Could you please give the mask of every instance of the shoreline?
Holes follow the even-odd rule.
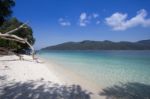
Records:
[[[46,65],[50,71],[54,71],[52,72],[57,75],[55,76],[60,78],[59,79],[63,84],[67,85],[71,85],[75,84],[79,85],[90,92],[92,92],[91,99],[105,99],[104,96],[97,95],[99,94],[99,93],[103,88],[99,86],[98,86],[94,83],[91,82],[93,81],[89,81],[91,80],[84,77],[84,76],[77,73],[67,68],[63,67],[59,64],[56,63],[44,58],[41,58],[39,55],[38,57],[39,59],[44,61],[46,64]]]
[[[91,84],[87,83],[89,81],[84,79],[75,73],[65,68],[59,67],[59,65],[55,64],[44,59],[38,56],[38,60],[32,60],[32,58],[31,56],[23,55],[24,60],[19,60],[19,58],[17,56],[13,55],[9,55],[7,56],[0,56],[0,97],[2,94],[2,98],[3,96],[6,98],[5,94],[11,94],[11,92],[20,93],[24,93],[20,89],[20,88],[27,91],[28,92],[29,90],[29,94],[33,92],[32,91],[28,89],[24,89],[24,84],[27,86],[31,86],[35,87],[39,86],[39,88],[42,83],[44,87],[46,83],[47,88],[49,86],[48,83],[52,83],[49,85],[53,88],[52,86],[59,86],[58,89],[64,86],[67,88],[69,88],[73,86],[78,86],[78,84],[81,88],[80,92],[84,92],[85,95],[90,93],[91,99],[98,99],[100,98],[97,92],[96,92],[91,88],[98,88]],[[13,90],[13,91],[4,93],[7,87],[13,88],[17,88]],[[42,87],[44,91],[46,89]],[[36,90],[37,89],[33,90],[34,88],[31,90],[36,91]],[[15,96],[13,97],[16,97],[16,94],[14,94]],[[39,93],[43,93],[43,91]],[[41,62],[36,62],[39,61]],[[19,83],[19,87],[18,85]]]

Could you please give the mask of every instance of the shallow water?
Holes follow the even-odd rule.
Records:
[[[77,73],[81,75],[85,78],[91,81],[96,85],[105,87],[120,83],[120,82],[124,83],[129,82],[137,82],[146,84],[150,84],[150,51],[41,51],[37,53],[39,56],[57,64],[62,67],[64,67]]]

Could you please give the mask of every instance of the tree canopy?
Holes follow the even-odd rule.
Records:
[[[7,39],[9,38],[0,37],[0,47],[2,47],[13,50],[18,52],[22,51],[26,51],[26,49],[32,49],[31,45],[33,45],[35,41],[35,38],[33,36],[33,32],[31,27],[27,25],[25,25],[22,27],[18,29],[18,27],[20,27],[23,23],[24,25],[24,23],[20,21],[15,17],[11,17],[12,11],[12,7],[15,6],[15,0],[0,0],[0,32],[1,36],[4,36],[3,34],[4,34],[7,32],[11,31],[15,29],[16,29],[18,30],[14,32],[9,35],[8,36],[7,33],[5,36],[7,35],[7,36],[11,37],[13,36],[10,36],[11,34],[24,40],[24,42],[27,42],[23,44],[20,42],[15,42],[18,40],[12,40],[12,38]]]
[[[0,27],[3,23],[4,22],[10,17],[12,13],[12,9],[11,8],[15,5],[15,1],[13,0],[0,0]]]
[[[33,36],[33,32],[31,27],[26,25],[25,28],[22,28],[17,31],[11,34],[18,35],[16,36],[20,37],[24,39],[28,39],[26,40],[32,45],[34,44],[35,40]],[[0,29],[1,34],[2,33],[5,33],[18,27],[23,24],[23,23],[18,20],[16,19],[18,18],[13,18],[9,19],[10,20],[4,22]],[[7,47],[7,48],[19,50],[23,49],[27,49],[30,47],[26,44],[22,44],[14,41],[10,41],[2,39],[0,39],[0,46],[3,47]]]

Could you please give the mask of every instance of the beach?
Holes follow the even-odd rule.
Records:
[[[134,94],[139,98],[138,93],[141,93],[141,97],[143,97],[143,95],[147,96],[148,94],[145,94],[142,90],[146,91],[147,90],[149,94],[149,83],[150,79],[149,77],[150,71],[149,73],[150,67],[149,69],[150,60],[149,62],[150,56],[150,52],[148,51],[126,51],[122,50],[118,51],[114,50],[104,51],[81,51],[77,50],[79,51],[40,51],[37,55],[44,59],[48,64],[48,68],[53,71],[56,71],[56,75],[62,79],[61,81],[66,83],[69,84],[78,84],[82,86],[84,88],[94,93],[93,95],[98,97],[98,99],[104,99],[103,98],[102,96],[105,96],[111,99],[111,97],[116,97],[120,96],[123,97],[130,96],[130,93],[135,93]],[[106,93],[99,96],[98,93]],[[129,94],[125,93],[126,91],[129,92]],[[126,90],[126,87],[123,86],[128,86]],[[97,98],[94,97],[93,99],[97,99]],[[126,85],[121,85],[124,84]]]
[[[83,80],[87,80],[88,83],[92,82],[92,84],[97,85],[95,86],[100,88],[98,89],[104,88],[115,85],[115,84],[132,82],[137,82],[142,83],[149,84],[150,79],[149,76],[150,72],[149,74],[150,67],[149,69],[150,60],[149,62],[150,56],[150,52],[148,51],[40,51],[37,55],[45,59],[46,59],[47,62],[51,62],[49,63],[57,69],[54,70],[58,71],[60,69],[65,69],[62,71],[71,71],[71,73],[75,73],[76,75],[80,75],[77,77],[82,77]],[[67,73],[62,73],[65,74]]]
[[[46,61],[46,64],[50,71],[53,71],[57,77],[59,77],[60,82],[61,80],[61,84],[68,85],[77,84],[75,85],[80,85],[82,88],[87,90],[92,93],[91,95],[91,99],[106,99],[102,96],[98,95],[101,90],[102,92],[103,87],[100,87],[93,83],[92,82],[91,80],[86,78],[82,75],[78,74],[80,73],[74,72],[74,71],[69,69],[62,66],[60,65],[62,64],[58,64],[51,61],[45,60],[47,59],[41,59]]]
[[[22,55],[24,60],[19,60],[19,57],[14,55],[6,55],[0,56],[0,99],[103,99],[115,97],[123,97],[130,96],[125,99],[130,99],[129,97],[135,97],[141,99],[144,97],[149,97],[150,90],[149,81],[149,59],[150,59],[149,55],[149,51],[89,51],[58,51],[50,52],[41,51],[39,54],[38,52],[34,61],[31,56],[26,55]],[[135,94],[133,96],[129,93]]]
[[[58,80],[58,76],[57,78],[54,73],[49,71],[47,67],[45,66],[43,62],[39,63],[35,62],[37,61],[32,60],[32,57],[25,55],[23,55],[24,59],[25,60],[19,60],[19,58],[17,56],[13,55],[9,56],[1,56],[0,59],[0,71],[1,69],[0,74],[2,76],[7,76],[7,80],[23,81],[32,80],[38,80],[42,79],[47,81],[51,80],[55,83],[60,83],[59,78]]]
[[[36,60],[33,60],[31,56],[26,55],[22,55],[23,59],[24,60],[19,60],[19,57],[15,55],[5,55],[1,56],[0,57],[0,99],[105,99],[111,97],[118,97],[118,95],[122,97],[126,97],[127,94],[130,96],[130,93],[134,93],[137,97],[148,97],[150,85],[148,84],[138,82],[122,83],[124,82],[121,83],[126,85],[116,84],[118,85],[114,86],[108,85],[108,87],[103,86],[103,84],[104,83],[100,83],[106,80],[102,77],[100,82],[99,85],[95,83],[89,75],[90,79],[89,79],[85,76],[71,69],[64,66],[59,62],[57,60],[57,62],[52,59],[45,58],[37,56]],[[96,72],[100,74],[98,75],[103,75],[103,72]],[[72,62],[74,62],[68,59],[67,63]],[[142,91],[143,90],[147,93],[143,93]],[[120,93],[121,90],[124,90],[124,91]],[[55,58],[55,55],[51,57]],[[75,68],[79,68],[77,66],[77,64]],[[132,91],[127,89],[130,89],[131,87]],[[112,78],[108,78],[106,79],[110,79]],[[128,93],[125,91],[126,90],[127,90]],[[137,93],[141,93],[140,95]],[[93,76],[94,78],[94,75],[90,75]],[[65,58],[65,56],[62,57]],[[83,63],[82,66],[84,66]],[[110,82],[113,83],[113,81]]]
[[[150,0],[137,0],[136,2],[133,0],[109,0],[109,4],[106,0],[80,0],[45,0],[42,2],[39,0],[0,0],[0,99],[150,99],[150,14]]]
[[[91,92],[91,86],[81,79],[83,77],[77,77],[79,76],[72,72],[64,69],[59,68],[52,63],[48,62],[48,63],[43,60],[32,60],[31,56],[23,55],[23,59],[25,60],[19,60],[19,58],[17,56],[13,55],[10,55],[6,56],[1,56],[0,59],[0,97],[2,97],[2,99],[6,99],[15,95],[16,98],[13,99],[20,99],[16,97],[20,97],[24,96],[24,98],[20,98],[23,99],[42,99],[38,97],[40,97],[40,94],[39,95],[35,95],[31,93],[38,90],[33,90],[33,89],[37,88],[36,89],[40,88],[40,91],[42,91],[41,93],[46,92],[44,91],[49,89],[47,88],[54,88],[54,86],[57,86],[58,89],[56,90],[62,89],[62,86],[67,86],[64,88],[68,88],[72,87],[79,90],[80,91],[82,91],[82,89],[78,86],[75,85],[81,85],[82,88],[83,86],[83,91],[88,94],[92,94],[91,97],[91,98],[96,99],[97,96],[93,95],[95,94]],[[32,90],[31,90],[26,89],[29,85]],[[25,97],[24,95],[26,95],[26,94],[30,96],[30,98]],[[43,87],[43,91],[41,89],[41,85],[45,86],[47,87]],[[49,94],[46,94],[47,98],[44,99],[47,99],[49,96]],[[31,86],[34,86],[32,89]],[[12,92],[12,88],[14,88],[13,90]],[[42,93],[41,96],[43,96]],[[25,92],[27,93],[22,93]],[[32,94],[31,96],[29,95]],[[84,98],[87,99],[89,98]]]

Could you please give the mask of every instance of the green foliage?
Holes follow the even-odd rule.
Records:
[[[33,32],[31,28],[32,27],[30,27],[26,25],[25,27],[27,28],[22,28],[17,31],[11,34],[14,34],[22,38],[28,39],[26,40],[32,45],[34,44],[35,40],[33,37]],[[0,29],[1,34],[2,33],[5,33],[18,27],[22,24],[23,24],[23,23],[19,21],[15,18],[11,18],[10,20],[4,22]],[[26,44],[21,44],[17,42],[13,41],[11,41],[0,39],[0,46],[2,47],[6,47],[12,49],[19,49],[17,50],[23,49],[27,49],[30,47]]]
[[[18,18],[12,18],[10,17],[12,13],[12,9],[11,9],[14,5],[15,7],[15,0],[0,0],[0,31],[1,33],[5,33],[19,27],[22,24],[24,24],[16,19]],[[5,40],[0,38],[0,47],[2,47],[16,50],[17,52],[21,50],[28,49],[29,49],[29,46],[27,44],[23,44],[13,41]],[[22,28],[17,31],[12,34],[14,34],[22,38],[27,39],[28,42],[32,45],[34,44],[35,40],[33,37],[33,32],[31,28],[32,27],[30,27],[26,25],[25,27],[27,28]]]
[[[8,16],[9,18],[12,13],[11,6],[12,8],[15,4],[15,1],[13,0],[0,0],[0,27],[3,23],[3,22],[7,20],[8,18]]]

